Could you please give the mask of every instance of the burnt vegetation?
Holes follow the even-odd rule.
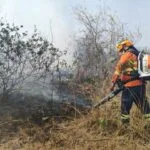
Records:
[[[149,149],[150,130],[140,113],[134,108],[131,117],[131,125],[127,127],[120,126],[119,106],[120,104],[118,96],[114,101],[104,105],[99,109],[93,109],[89,105],[99,100],[109,92],[108,88],[114,64],[116,60],[115,44],[119,41],[123,39],[129,38],[136,42],[141,36],[139,30],[133,33],[127,30],[114,14],[101,8],[97,13],[93,14],[82,8],[76,8],[74,11],[75,16],[81,27],[75,36],[75,48],[73,61],[73,65],[68,65],[66,60],[61,59],[67,52],[58,49],[50,42],[40,34],[36,28],[31,35],[21,26],[12,25],[1,20],[0,25],[0,117],[0,149],[39,149],[43,150],[48,149],[56,150],[73,149],[90,150],[94,149],[109,150],[115,149],[132,150],[145,150]],[[43,88],[37,91],[37,95],[32,93],[32,89],[39,86]],[[40,95],[40,91],[44,92],[49,90],[48,96],[44,97]],[[24,92],[28,86],[30,82],[29,95]],[[86,109],[87,104],[90,108]],[[91,101],[85,101],[86,98]]]

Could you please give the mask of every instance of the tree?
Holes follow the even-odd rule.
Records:
[[[89,13],[86,9],[78,8],[75,10],[75,14],[77,18],[77,19],[80,23],[80,28],[78,36],[76,36],[76,50],[74,54],[75,59],[74,64],[75,66],[76,64],[76,70],[78,79],[95,78],[100,77],[98,78],[105,79],[110,74],[112,66],[111,58],[116,58],[115,46],[117,42],[122,40],[128,38],[134,41],[140,38],[140,32],[139,34],[138,30],[136,35],[127,30],[125,30],[125,27],[120,22],[115,15],[114,15],[108,10],[106,11],[101,8],[99,12],[95,14]]]
[[[27,79],[31,77],[34,78],[40,78],[44,76],[49,72],[53,71],[56,66],[59,59],[62,55],[58,48],[55,48],[52,43],[51,43],[40,35],[37,30],[36,28],[31,36],[29,36],[27,31],[23,31],[23,26],[19,26],[11,25],[8,23],[6,23],[1,20],[0,25],[0,92],[3,98],[7,96],[9,93],[13,91],[13,90],[20,89],[23,84]]]

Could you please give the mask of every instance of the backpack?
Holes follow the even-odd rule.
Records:
[[[138,60],[138,77],[144,80],[150,80],[150,52],[143,51],[139,51],[134,47],[132,47],[129,51],[135,55],[137,56]]]
[[[138,54],[138,72],[140,76],[139,77],[145,80],[150,80],[150,52],[148,55],[148,52],[142,51]]]

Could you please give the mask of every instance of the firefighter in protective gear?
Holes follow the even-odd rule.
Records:
[[[139,74],[138,73],[138,56],[139,52],[134,46],[132,42],[128,40],[125,40],[120,43],[117,44],[116,47],[118,51],[119,55],[121,53],[120,59],[117,64],[116,67],[112,80],[113,86],[112,84],[111,90],[114,90],[115,84],[118,79],[119,79],[123,82],[130,81],[124,84],[124,86],[125,88],[122,93],[121,102],[121,119],[123,123],[129,123],[130,117],[130,112],[133,102],[134,102],[144,115],[150,118],[150,111],[148,102],[145,99],[145,86],[144,82],[140,79],[138,79]],[[135,78],[135,80],[131,80],[134,78]]]

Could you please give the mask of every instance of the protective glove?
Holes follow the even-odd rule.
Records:
[[[112,78],[113,85],[114,84],[115,84],[119,77],[118,75],[114,74]]]
[[[110,91],[114,91],[115,86],[115,82],[114,84],[113,82],[110,88]]]

